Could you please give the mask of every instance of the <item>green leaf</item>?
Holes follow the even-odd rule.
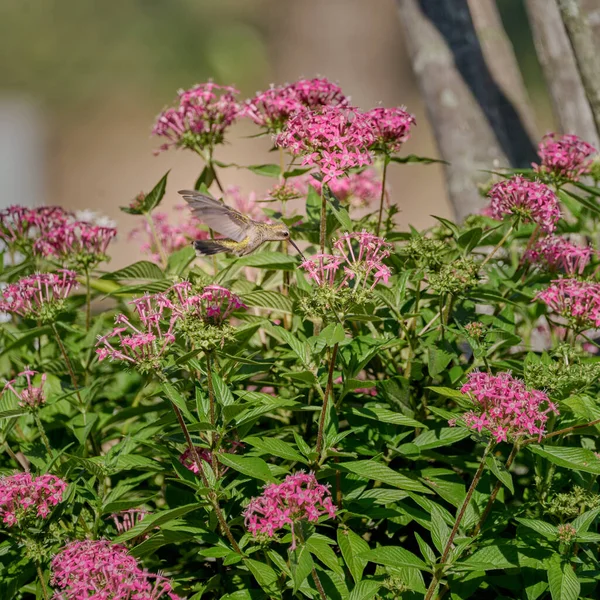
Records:
[[[351,530],[339,528],[337,531],[337,541],[343,556],[345,562],[354,580],[357,584],[361,581],[363,571],[368,561],[360,556],[369,551],[369,545],[365,540]]]
[[[159,266],[154,263],[147,261],[139,261],[128,266],[111,273],[104,274],[100,279],[103,280],[126,280],[134,279],[151,280],[164,279],[164,275]]]
[[[572,192],[567,189],[562,189],[559,194],[560,195],[566,194],[578,202],[587,209],[591,212],[596,215],[600,215],[600,205],[595,201],[590,198],[587,198],[579,195]]]
[[[576,574],[569,562],[565,560],[558,554],[554,554],[548,562],[548,579],[552,600],[578,600],[581,587]]]
[[[394,412],[388,409],[371,407],[350,407],[346,412],[356,416],[359,416],[381,422],[416,428],[427,428],[427,426],[401,413]]]
[[[293,307],[292,302],[289,298],[278,292],[265,290],[256,290],[243,295],[241,297],[243,301],[247,306],[252,307],[266,308],[282,312],[291,313]]]
[[[539,446],[536,444],[530,444],[525,447],[535,454],[539,455],[564,468],[596,474],[600,474],[600,460],[592,450],[582,448],[551,446]]]
[[[197,420],[193,416],[187,406],[186,400],[182,395],[170,382],[166,382],[161,383],[161,387],[167,397],[186,417],[191,423],[195,423]]]
[[[465,560],[461,562],[461,567],[484,571],[490,570],[515,568],[519,566],[519,558],[517,549],[515,546],[507,544],[493,544],[477,551]]]
[[[200,503],[193,503],[168,510],[146,515],[143,520],[135,525],[131,529],[116,537],[113,541],[117,543],[121,543],[145,534],[155,528],[172,521],[202,507]]]
[[[268,177],[279,178],[281,173],[281,169],[279,165],[273,164],[263,164],[259,165],[252,165],[245,167],[249,170],[254,173],[259,175]]]
[[[310,552],[315,556],[326,566],[334,572],[343,577],[344,575],[344,571],[340,565],[337,557],[335,553],[331,548],[329,544],[334,543],[327,538],[318,534],[313,534],[305,543]]]
[[[596,519],[600,513],[600,508],[595,508],[582,514],[575,519],[571,524],[576,530],[578,534],[582,534],[587,532],[592,524]]]
[[[297,452],[291,444],[277,438],[259,437],[254,437],[252,436],[244,438],[243,442],[248,444],[268,454],[284,459],[309,464],[301,454]]]
[[[256,580],[263,589],[270,597],[281,598],[281,595],[278,589],[277,583],[278,577],[276,572],[268,565],[263,562],[259,562],[249,558],[245,558],[244,563],[251,572]]]
[[[444,371],[450,362],[455,356],[453,353],[449,352],[442,348],[434,346],[430,346],[428,349],[428,369],[431,377],[435,377]]]
[[[488,467],[492,472],[502,483],[504,485],[514,494],[514,487],[511,474],[507,471],[505,466],[497,460],[496,456],[487,456],[486,463]]]
[[[320,196],[312,185],[308,185],[308,191],[306,201],[306,213],[309,223],[316,225],[320,223],[320,219],[321,207],[322,204]]]
[[[465,254],[470,253],[479,243],[483,234],[483,230],[479,227],[475,227],[465,232],[460,235],[457,241],[458,246],[462,248]]]
[[[170,275],[181,276],[186,269],[196,257],[196,253],[194,248],[191,244],[172,253],[168,258],[167,270]]]
[[[214,168],[210,165],[206,165],[201,172],[196,181],[194,185],[194,189],[199,191],[204,185],[207,190],[211,186],[215,179],[215,175]]]
[[[222,406],[228,406],[234,404],[235,400],[232,393],[227,385],[224,381],[218,374],[213,372],[212,375],[213,388],[217,402]]]
[[[525,518],[518,518],[517,516],[516,521],[517,521],[524,526],[533,530],[550,540],[555,540],[557,537],[557,528],[550,524],[540,520]]]
[[[293,255],[289,255],[279,252],[260,251],[234,260],[237,266],[243,266],[270,269],[291,271],[296,269],[298,264],[297,260]]]
[[[438,507],[434,505],[431,515],[431,534],[433,543],[440,554],[442,554],[445,547],[450,536],[450,530],[445,521],[442,513]]]
[[[437,159],[425,157],[421,157],[413,154],[411,154],[404,157],[398,157],[396,156],[390,157],[390,161],[393,162],[403,164],[413,163],[432,164],[438,163],[447,165],[451,164],[446,161],[441,159]]]
[[[331,324],[325,327],[321,332],[318,337],[324,341],[327,347],[332,347],[344,341],[345,339],[345,334],[344,329],[342,325],[338,323]]]
[[[382,584],[378,582],[371,580],[364,580],[357,583],[350,595],[349,600],[371,600],[376,597],[378,591]]]
[[[280,326],[268,325],[266,328],[276,337],[289,345],[292,350],[298,357],[304,367],[310,370],[311,364],[311,350],[309,345],[307,342],[299,340],[293,333]]]
[[[337,468],[346,470],[371,480],[379,481],[400,489],[428,494],[432,493],[430,490],[419,482],[397,472],[385,465],[372,460],[362,460],[350,462],[340,463]]]
[[[15,409],[7,410],[0,412],[0,419],[5,419],[19,417],[23,415],[27,414],[27,411],[24,409],[19,408]]]
[[[120,207],[122,211],[128,214],[137,215],[149,213],[161,203],[166,191],[167,179],[170,171],[167,171],[165,174],[148,194],[144,198],[140,204],[134,207],[129,206],[125,207]]]
[[[465,428],[461,427],[449,427],[436,430],[431,430],[423,432],[410,443],[401,445],[398,449],[402,454],[410,455],[415,453],[415,446],[421,452],[441,447],[449,446],[469,436],[471,432]]]
[[[231,454],[217,454],[219,462],[243,474],[253,478],[268,482],[275,482],[276,480],[271,473],[266,462],[260,458],[256,457],[244,457]]]
[[[304,581],[312,571],[314,564],[309,550],[306,545],[297,548],[291,555],[290,563],[293,585],[293,589],[294,593],[298,590]]]
[[[411,552],[401,547],[395,546],[381,546],[381,547],[371,550],[360,555],[360,556],[370,562],[387,566],[396,567],[403,567],[414,568],[422,570],[429,571],[428,567],[424,562]]]

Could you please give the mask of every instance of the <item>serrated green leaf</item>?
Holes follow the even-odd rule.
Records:
[[[600,474],[600,460],[592,450],[582,448],[570,447],[548,446],[550,445],[540,446],[536,444],[530,444],[525,447],[532,452],[547,459],[556,464],[564,468],[596,474]]]
[[[271,473],[266,462],[260,458],[256,457],[244,457],[231,454],[218,454],[218,460],[223,464],[243,474],[253,478],[268,482],[275,482],[276,480]]]
[[[341,470],[346,470],[371,480],[379,481],[400,489],[428,494],[433,493],[429,489],[419,482],[395,471],[387,466],[372,460],[361,460],[357,461],[340,463],[338,466]]]
[[[312,570],[314,565],[310,552],[306,546],[307,545],[300,545],[295,551],[291,553],[290,563],[293,585],[294,594],[299,589]]]
[[[236,265],[241,266],[280,270],[286,270],[291,271],[298,267],[298,261],[293,255],[289,255],[279,252],[260,251],[238,259],[234,259]]]
[[[374,563],[392,567],[408,567],[428,571],[429,569],[424,562],[411,552],[401,547],[395,546],[382,546],[359,555],[362,558]]]
[[[471,432],[465,428],[459,427],[449,427],[435,430],[429,430],[422,433],[413,440],[410,445],[416,447],[422,452],[436,448],[449,446],[469,436]],[[408,455],[413,454],[413,451],[408,444],[404,444],[399,447],[399,451]]]
[[[146,194],[141,203],[134,208],[130,206],[120,207],[120,210],[128,214],[139,215],[149,213],[161,203],[166,191],[167,179],[170,171],[167,171],[165,174],[148,194]]]
[[[228,406],[234,404],[235,400],[232,393],[227,385],[222,378],[218,374],[213,372],[212,377],[213,387],[216,400],[221,406]]]
[[[104,274],[100,279],[103,280],[128,280],[132,279],[155,280],[164,279],[164,275],[160,267],[154,263],[149,261],[139,261],[128,266],[113,272]]]
[[[256,290],[243,295],[241,297],[244,303],[249,307],[267,308],[270,309],[283,312],[291,313],[293,306],[291,301],[289,298],[278,292],[265,290]]]
[[[337,531],[337,541],[343,556],[345,562],[355,582],[359,583],[362,578],[363,571],[368,561],[360,556],[369,551],[369,546],[366,541],[351,530],[339,528]]]
[[[495,456],[487,456],[486,463],[488,467],[497,478],[510,490],[513,495],[514,493],[514,487],[511,474],[507,471],[505,466],[499,462]]]
[[[578,600],[581,586],[571,564],[558,554],[554,554],[548,563],[548,581],[552,600]]]
[[[270,597],[277,598],[281,598],[281,595],[278,589],[277,583],[278,577],[276,572],[267,564],[249,558],[245,558],[244,563],[248,568],[261,587]]]
[[[305,464],[309,464],[301,454],[297,452],[291,444],[277,438],[257,437],[252,436],[244,438],[243,442],[249,444],[254,447],[273,456],[293,461],[301,462]]]
[[[364,580],[359,582],[358,582],[351,592],[349,600],[371,600],[376,597],[377,593],[380,588],[382,584],[378,582],[371,580]]]
[[[335,552],[330,548],[329,542],[331,541],[317,534],[313,534],[305,543],[309,551],[321,561],[327,567],[339,575],[343,576],[344,572],[338,561]]]
[[[388,409],[371,407],[351,407],[347,410],[350,414],[374,420],[381,422],[415,428],[422,428],[427,429],[426,425],[408,417],[401,413],[394,412]]]
[[[555,540],[557,537],[557,528],[550,524],[540,520],[525,518],[518,518],[517,516],[516,521],[520,523],[524,526],[533,530],[550,540]]]

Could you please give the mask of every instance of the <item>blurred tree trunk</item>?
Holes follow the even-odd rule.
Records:
[[[468,5],[477,35],[482,48],[485,60],[492,76],[508,99],[516,109],[531,139],[538,140],[540,136],[536,123],[535,116],[511,41],[505,31],[497,6],[496,0],[468,0]]]
[[[592,30],[585,13],[582,9],[580,0],[559,0],[559,6],[566,29],[569,36],[581,77],[583,86],[589,102],[596,125],[597,131],[600,132],[600,58],[598,54],[598,49],[595,45]]]
[[[598,133],[591,109],[584,89],[575,58],[556,0],[525,0],[532,29],[534,41],[545,76],[560,129],[565,133],[575,133],[598,148]]]
[[[477,189],[477,184],[487,181],[490,176],[481,170],[504,166],[528,166],[536,157],[535,149],[516,110],[490,73],[470,15],[467,0],[446,0],[442,4],[437,0],[397,0],[400,18],[413,67],[424,98],[442,158],[450,163],[446,168],[448,191],[458,219],[462,220],[465,216],[480,209],[485,204]]]

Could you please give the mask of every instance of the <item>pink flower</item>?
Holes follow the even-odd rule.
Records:
[[[294,155],[302,155],[302,165],[317,166],[321,172],[325,183],[344,175],[349,169],[364,166],[373,162],[368,148],[375,140],[370,119],[357,109],[337,106],[325,106],[315,111],[303,110],[293,115],[288,121],[283,131],[276,138],[276,145],[286,148]]]
[[[541,300],[553,311],[570,320],[574,326],[580,329],[600,327],[600,284],[592,282],[573,279],[559,279],[552,282],[550,286],[536,295],[536,299]]]
[[[77,286],[76,273],[68,270],[60,270],[55,273],[42,273],[26,276],[16,282],[5,286],[0,296],[0,311],[11,313],[30,318],[37,318],[45,322],[51,321],[57,312],[64,308],[64,301],[72,290]]]
[[[558,236],[551,235],[540,239],[525,255],[526,260],[550,271],[562,270],[568,275],[582,274],[594,253],[593,249],[589,247],[580,247],[570,242],[566,239]]]
[[[338,255],[328,254],[318,254],[304,261],[300,266],[307,271],[309,277],[320,287],[329,286],[338,290],[349,285],[349,281],[353,280],[355,288],[368,286],[368,280],[372,279],[369,289],[373,289],[379,282],[387,283],[392,272],[383,262],[390,254],[391,244],[380,238],[363,230],[359,233],[347,233],[341,236],[333,245],[335,249],[343,254]],[[336,276],[341,267],[343,267],[343,277],[341,281],[336,281]]]
[[[263,92],[258,92],[255,97],[246,101],[241,113],[271,133],[279,133],[292,114],[305,108],[311,109],[331,105],[345,105],[347,101],[340,88],[326,79],[315,78],[310,80],[300,80],[294,83],[276,87],[272,85],[269,89]]]
[[[366,169],[358,172],[349,172],[346,176],[336,179],[330,180],[327,184],[333,195],[342,203],[346,203],[353,207],[359,208],[363,207],[380,198],[382,186],[381,181],[377,176],[373,169]],[[312,185],[319,194],[321,190],[321,182],[314,178],[309,174],[306,178],[294,183],[298,190],[304,195],[308,193],[308,185]]]
[[[493,185],[488,194],[491,199],[490,212],[493,218],[501,220],[507,215],[513,215],[519,217],[525,222],[535,222],[541,229],[547,233],[553,232],[561,215],[558,200],[553,191],[543,183],[529,181],[520,176],[515,176],[510,179],[501,181]]]
[[[508,440],[509,435],[512,439],[526,435],[538,435],[540,440],[545,433],[545,426],[549,412],[559,413],[557,407],[551,402],[546,394],[538,390],[528,390],[523,381],[513,377],[510,373],[505,372],[494,375],[483,372],[473,372],[468,375],[468,381],[461,389],[461,393],[469,395],[477,408],[464,414],[463,419],[467,427],[479,432],[485,430],[493,436],[497,443]]]
[[[62,227],[74,218],[72,214],[59,207],[46,207],[30,208],[18,205],[14,205],[0,211],[0,239],[12,250],[22,250],[29,252],[35,241],[58,228]]]
[[[210,82],[199,84],[188,90],[182,90],[178,91],[179,101],[177,106],[165,110],[159,115],[152,131],[154,135],[166,138],[168,142],[159,149],[165,150],[171,147],[181,147],[199,151],[206,149],[210,151],[218,144],[223,143],[225,132],[240,114],[241,108],[234,98],[239,92],[232,87],[222,86]]]
[[[154,232],[146,219],[142,220],[140,226],[132,230],[129,235],[129,240],[143,240],[140,249],[144,254],[150,255],[153,261],[159,263],[161,259],[157,243],[157,239],[167,255],[188,246],[192,241],[208,239],[209,232],[200,228],[200,222],[186,213],[186,206],[179,205],[174,208],[183,215],[176,223],[169,222],[169,216],[165,213],[153,211],[151,216],[154,228]]]
[[[242,195],[238,186],[229,186],[225,191],[227,198],[239,212],[255,220],[262,221],[266,221],[266,217],[257,201],[255,192],[251,192],[247,197]]]
[[[172,590],[172,582],[163,576],[152,574],[140,568],[135,558],[129,554],[126,547],[105,540],[86,540],[70,542],[54,556],[51,563],[52,575],[51,584],[55,589],[54,600],[84,600],[88,599],[101,600],[162,600],[168,598],[172,600],[181,600]]]
[[[200,470],[189,448],[188,448],[179,456],[179,462],[189,470],[195,474],[199,474]],[[197,456],[203,461],[211,465],[213,456],[211,450],[197,446],[195,448]],[[239,448],[243,448],[246,444],[233,440],[227,449],[220,447],[219,452],[223,452],[235,454]],[[223,474],[229,469],[226,467],[222,471]]]
[[[188,315],[193,315],[207,323],[215,325],[222,325],[232,314],[236,310],[247,308],[238,296],[226,288],[216,285],[206,286],[201,294],[194,294],[190,282],[182,282],[173,286],[169,289],[175,296],[173,303],[173,314],[178,318],[182,318]]]
[[[51,474],[45,474],[34,478],[31,473],[27,472],[0,478],[0,515],[4,523],[10,527],[20,524],[23,520],[38,517],[45,518],[51,513],[51,507],[55,506],[63,500],[63,494],[67,487],[67,483],[61,479]]]
[[[68,263],[76,262],[88,267],[107,259],[107,249],[110,242],[117,234],[116,228],[100,226],[78,221],[72,221],[54,227],[36,240],[33,246],[34,253],[45,257],[52,257]]]
[[[244,512],[245,524],[249,532],[256,536],[261,533],[273,538],[276,531],[286,525],[290,525],[292,532],[292,551],[296,546],[294,524],[303,520],[311,522],[317,522],[321,516],[326,515],[330,518],[336,518],[336,509],[331,500],[331,495],[327,486],[319,484],[313,473],[298,472],[287,476],[282,483],[266,485],[262,495],[251,500]]]
[[[549,174],[557,178],[573,181],[578,181],[581,176],[589,173],[592,162],[591,156],[597,153],[596,149],[590,144],[582,140],[576,135],[559,135],[555,133],[545,135],[538,147],[538,154],[541,160],[541,165],[533,164],[534,169],[541,174]]]
[[[47,377],[46,374],[42,374],[39,386],[34,386],[32,380],[38,373],[35,371],[28,369],[17,374],[17,378],[6,382],[3,392],[8,389],[19,398],[19,406],[25,408],[34,409],[38,408],[45,403],[46,399],[43,391],[43,387]],[[22,389],[19,392],[15,386],[18,377],[26,377],[26,386]]]
[[[373,130],[375,134],[375,140],[372,148],[377,152],[388,155],[399,151],[403,143],[409,139],[411,126],[417,124],[414,116],[408,113],[405,109],[400,107],[390,108],[377,107],[367,112],[366,116],[371,119]]]
[[[142,508],[134,508],[115,513],[111,515],[118,533],[121,534],[128,531],[138,523],[142,521],[145,516],[149,514],[148,511]]]

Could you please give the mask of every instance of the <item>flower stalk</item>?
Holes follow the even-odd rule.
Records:
[[[333,395],[333,375],[337,356],[339,348],[339,344],[337,342],[333,347],[329,363],[327,383],[323,399],[323,404],[320,417],[317,439],[316,453],[320,456],[323,448],[324,436],[324,432],[329,402],[329,398]]]

